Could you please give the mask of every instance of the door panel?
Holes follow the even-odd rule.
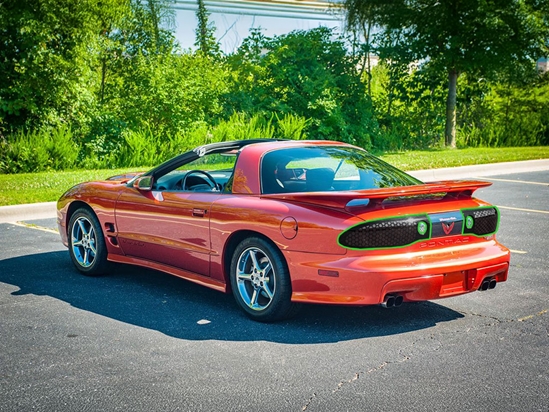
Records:
[[[137,257],[169,265],[203,275],[209,276],[209,270],[211,249],[209,227],[211,205],[221,194],[213,192],[199,193],[195,192],[165,191],[142,192],[129,187],[119,198],[116,205],[116,220],[119,244],[126,255]]]

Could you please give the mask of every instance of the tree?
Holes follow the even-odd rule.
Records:
[[[233,106],[234,111],[259,111],[271,115],[283,116],[289,114],[311,120],[308,131],[309,137],[330,140],[342,140],[366,147],[371,147],[371,136],[377,132],[377,124],[373,118],[370,100],[365,92],[365,88],[356,69],[358,61],[349,54],[343,39],[334,35],[331,29],[320,27],[307,31],[295,31],[288,34],[271,38],[264,37],[257,30],[252,32],[251,38],[247,39],[237,53],[228,59],[237,75],[238,80],[228,101],[241,106]]]
[[[385,6],[385,1],[377,0],[371,0],[367,1],[361,0],[347,0],[345,4],[347,9],[346,22],[346,28],[353,36],[353,49],[355,54],[362,55],[361,78],[365,71],[367,77],[366,81],[367,85],[368,94],[371,98],[372,67],[371,62],[371,55],[373,50],[372,37],[372,31],[376,25],[381,25],[379,9]],[[362,36],[364,40],[361,48],[359,37]]]
[[[549,36],[549,23],[547,19],[548,0],[494,0],[488,1],[466,0],[393,0],[382,5],[374,4],[374,11],[370,2],[346,0],[345,4],[348,10],[347,19],[350,24],[357,20],[355,16],[361,16],[365,19],[374,14],[381,27],[381,32],[402,31],[402,46],[408,48],[413,59],[422,62],[446,73],[448,83],[446,105],[445,145],[452,147],[456,146],[456,100],[458,79],[461,74],[468,73],[481,77],[491,77],[500,72],[526,65],[532,65],[537,58],[547,53],[546,41]]]
[[[35,127],[40,125],[72,121],[90,96],[88,84],[93,83],[93,73],[90,68],[93,58],[88,52],[88,45],[93,42],[99,26],[96,16],[94,0],[8,0],[1,3],[0,13],[0,127],[12,130],[23,127]]]
[[[209,21],[209,15],[210,15],[205,6],[204,0],[197,0],[198,6],[196,13],[198,24],[196,31],[196,40],[195,45],[204,56],[210,56],[212,57],[217,56],[221,53],[219,45],[215,37],[215,33],[216,29],[214,23]]]
[[[119,23],[118,29],[113,31],[112,38],[122,46],[122,54],[130,56],[134,56],[138,54],[151,55],[160,55],[171,54],[179,47],[173,33],[175,14],[171,6],[174,0],[130,0],[130,10]]]
[[[173,64],[171,57],[178,49],[178,44],[173,34],[174,20],[174,12],[171,6],[174,0],[110,0],[122,2],[116,13],[112,8],[108,10],[101,9],[102,28],[97,52],[100,59],[100,87],[98,93],[97,110],[91,114],[91,128],[87,141],[99,137],[109,140],[119,139],[124,127],[142,120],[147,121],[147,113],[153,118],[153,112],[145,110],[137,116],[137,120],[131,116],[138,111],[127,110],[127,106],[135,99],[142,99],[144,108],[148,97],[157,93],[166,86],[166,80]],[[165,79],[160,75],[166,69]],[[147,74],[151,78],[146,81]],[[152,120],[151,125],[157,124]]]

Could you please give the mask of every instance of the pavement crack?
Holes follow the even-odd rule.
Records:
[[[349,383],[351,383],[359,379],[361,372],[357,372],[359,373],[355,373],[353,377],[351,379],[347,380],[340,381],[337,386],[338,387],[331,392],[334,393],[338,391],[345,385]],[[378,369],[379,368],[374,368],[372,369],[367,371],[366,373],[370,373],[370,371],[373,371]],[[382,365],[382,367],[386,366],[387,364],[385,361]]]
[[[310,397],[306,403],[302,408],[302,411],[306,411],[309,406],[316,397],[316,393],[313,393],[311,397]]]
[[[342,389],[344,386],[352,383],[358,380],[361,376],[376,372],[381,370],[392,364],[397,364],[405,362],[411,359],[408,355],[403,355],[401,359],[394,361],[385,361],[375,367],[370,368],[364,372],[357,372],[349,379],[340,381],[337,385],[336,389],[333,390],[332,393],[335,393]]]
[[[507,323],[516,321],[513,319],[502,319],[492,316],[490,316],[473,312],[461,311],[459,311],[459,313],[465,316],[467,315],[481,318],[494,321],[485,325],[486,326],[491,326],[496,325],[502,323]]]

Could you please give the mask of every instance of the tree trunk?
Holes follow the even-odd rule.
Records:
[[[446,111],[445,139],[445,144],[447,147],[456,148],[456,107],[457,85],[458,73],[456,69],[451,69],[448,74],[449,84],[447,100]]]
[[[100,96],[100,103],[102,104],[104,100],[105,86],[106,79],[107,63],[106,58],[102,58],[101,75]]]
[[[155,0],[148,0],[148,3],[150,12],[150,16],[153,27],[154,43],[156,52],[159,53],[160,47],[160,20],[159,13],[156,7]]]
[[[368,95],[371,99],[371,79],[372,81],[371,66],[370,54],[371,48],[371,31],[372,25],[371,20],[368,19],[367,26],[363,22],[363,30],[365,34],[365,38],[367,47],[367,54],[366,58],[367,66],[367,78],[368,76],[367,85],[367,89]]]

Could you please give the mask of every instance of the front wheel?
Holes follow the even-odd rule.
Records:
[[[69,251],[71,259],[78,270],[84,274],[90,276],[95,276],[103,274],[106,270],[107,264],[107,254],[105,242],[102,230],[99,222],[96,216],[89,210],[85,208],[80,208],[71,217],[69,224]]]
[[[237,247],[232,258],[230,275],[233,294],[237,302],[250,318],[258,321],[269,322],[280,320],[295,315],[299,306],[291,301],[291,285],[289,273],[287,266],[280,252],[269,242],[262,238],[256,237],[251,237],[242,241]]]

